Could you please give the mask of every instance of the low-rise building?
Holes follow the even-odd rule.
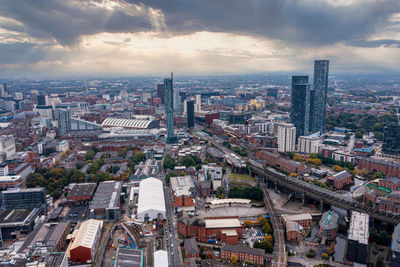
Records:
[[[311,214],[307,213],[303,213],[305,214],[295,214],[291,215],[289,214],[285,214],[281,215],[282,221],[284,224],[290,221],[298,223],[298,224],[304,228],[309,229],[312,227],[312,218]]]
[[[191,176],[187,175],[186,176],[172,177],[170,179],[170,183],[173,194],[173,203],[174,207],[177,207],[178,209],[182,207],[193,207],[195,203],[194,201],[193,194],[194,187],[195,187]]]
[[[199,250],[195,238],[184,239],[184,246],[185,254],[187,258],[198,258],[199,256]]]
[[[236,255],[237,256],[239,261],[244,262],[244,261],[248,262],[252,262],[256,264],[264,264],[266,257],[264,249],[245,247],[246,246],[234,245],[226,244],[221,247],[221,258],[226,260],[230,260],[232,255]]]
[[[23,244],[22,248],[26,248],[30,249],[39,253],[46,251],[51,252],[55,251],[60,252],[65,250],[67,244],[66,241],[67,235],[69,234],[70,226],[69,222],[62,222],[58,223],[46,223],[41,225],[39,231],[35,231],[30,235],[34,235],[33,238],[28,238],[24,244]]]
[[[29,234],[33,229],[33,224],[35,220],[40,214],[40,208],[28,208],[26,209],[9,209],[0,211],[0,226],[3,240],[13,240],[17,239],[21,236]]]
[[[238,217],[223,217],[201,218],[196,217],[192,218],[183,213],[183,214],[178,220],[178,233],[188,237],[195,237],[202,242],[206,242],[210,239],[219,240],[222,242],[229,244],[238,244],[238,239],[242,236],[242,232],[243,226],[242,226]]]
[[[324,244],[326,240],[334,240],[336,236],[338,228],[338,221],[339,215],[336,213],[332,211],[328,211],[324,213],[323,214],[319,224],[320,227],[318,233],[317,231],[317,236],[322,239],[322,244]]]
[[[400,178],[396,177],[391,177],[389,178],[380,179],[379,182],[379,186],[385,187],[390,189],[393,190],[399,190],[400,188]]]
[[[342,171],[333,175],[329,176],[327,180],[329,186],[336,189],[341,189],[346,186],[351,184],[352,182],[352,175],[345,170],[343,171]]]
[[[286,224],[286,236],[288,241],[293,242],[300,242],[302,233],[302,226],[301,226],[297,223],[293,221],[287,221]]]
[[[99,184],[96,192],[94,197],[89,206],[90,216],[93,219],[104,219],[108,221],[111,220],[120,220],[120,197],[122,189],[122,181],[107,181]]]
[[[159,162],[156,160],[148,159],[148,160],[140,162],[139,164],[135,166],[135,171],[130,178],[132,180],[140,180],[152,177],[156,177],[158,176],[159,168]]]
[[[85,203],[91,200],[94,194],[95,189],[96,187],[96,183],[82,183],[80,184],[74,184],[70,192],[68,193],[67,198],[68,202],[72,203],[76,205],[80,205]]]
[[[143,255],[143,250],[141,249],[124,248],[118,247],[117,250],[115,258],[115,262],[114,266],[117,267],[140,267],[144,266]]]
[[[98,246],[98,242],[100,238],[101,234],[101,230],[103,225],[103,221],[90,219],[81,223],[77,233],[72,242],[69,248],[70,260],[74,263],[87,263],[93,260],[95,254]]]

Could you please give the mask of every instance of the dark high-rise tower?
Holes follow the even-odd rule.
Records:
[[[165,89],[164,84],[157,84],[157,97],[161,98],[161,101],[163,105],[165,102]]]
[[[314,60],[314,77],[313,79],[314,83],[313,90],[311,94],[310,103],[310,114],[309,127],[310,133],[320,132],[321,134],[325,132],[326,111],[327,99],[328,82],[329,66],[329,60]]]
[[[171,72],[171,78],[169,79],[164,79],[165,97],[165,109],[167,125],[167,143],[174,143],[176,138],[175,139],[174,130],[174,100],[173,79],[173,75]]]
[[[290,114],[292,122],[296,128],[296,140],[298,136],[309,135],[309,123],[310,101],[310,86],[308,83],[308,76],[292,76],[291,101],[291,114]]]
[[[42,106],[46,106],[46,95],[40,94],[38,95],[37,96],[37,105]]]
[[[186,103],[187,122],[187,127],[190,128],[195,126],[194,117],[194,100],[187,100]]]
[[[394,125],[388,125],[384,127],[383,136],[382,148],[382,152],[386,154],[399,155],[400,155],[400,125],[392,124]]]

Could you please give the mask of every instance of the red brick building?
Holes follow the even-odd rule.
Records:
[[[183,214],[181,218],[178,219],[178,233],[188,237],[193,237],[197,238],[200,242],[206,242],[210,239],[217,240],[230,244],[238,244],[238,240],[242,235],[242,231],[243,227],[240,222],[239,218],[234,216],[232,217],[216,217],[200,219],[198,218],[190,218]]]
[[[219,119],[220,117],[220,113],[209,113],[205,115],[205,122],[210,125],[212,124],[214,119]]]
[[[371,173],[380,172],[384,172],[385,176],[392,177],[396,177],[400,178],[400,164],[389,161],[371,158],[365,157],[358,157],[358,169],[364,169]]]
[[[297,223],[292,221],[288,221],[287,223],[286,221],[286,237],[288,241],[293,242],[299,242],[301,241],[302,227]]]
[[[283,224],[285,224],[290,221],[298,223],[298,224],[304,228],[308,229],[312,227],[312,218],[311,214],[307,213],[303,213],[305,214],[292,214],[294,215],[285,214],[281,215],[281,217]]]
[[[91,200],[94,194],[95,189],[96,187],[96,183],[83,183],[81,184],[75,184],[69,193],[68,192],[67,198],[68,202],[72,204],[72,203],[78,205],[83,204]]]
[[[288,160],[281,157],[277,154],[267,151],[262,151],[262,150],[256,152],[256,156],[260,159],[265,160],[268,165],[275,166],[279,167],[281,170],[290,173],[294,173],[299,174],[303,172],[304,172],[305,166],[303,163],[297,162],[292,160]]]
[[[342,172],[337,173],[328,177],[327,181],[329,186],[332,188],[336,189],[340,189],[346,186],[346,185],[350,185],[352,182],[352,178],[351,174],[346,171],[342,171]]]
[[[221,247],[221,258],[226,260],[230,260],[232,255],[236,255],[237,256],[239,261],[244,262],[244,261],[249,262],[255,263],[256,264],[263,265],[266,258],[264,249],[245,247],[246,246],[232,245],[226,244]]]
[[[379,182],[379,186],[385,187],[390,189],[392,190],[396,190],[400,189],[400,178],[394,177],[390,177],[392,178],[388,178],[380,179]]]

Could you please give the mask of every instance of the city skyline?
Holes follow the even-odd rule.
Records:
[[[116,75],[162,75],[171,70],[183,74],[242,74],[272,72],[303,72],[311,68],[313,58],[325,58],[333,62],[332,73],[398,73],[400,29],[400,2],[393,0],[377,1],[344,0],[272,1],[252,1],[245,3],[229,0],[219,3],[204,1],[194,4],[179,0],[169,1],[167,5],[162,1],[111,0],[103,1],[50,1],[43,0],[32,2],[0,1],[3,7],[0,12],[0,77],[31,76]]]

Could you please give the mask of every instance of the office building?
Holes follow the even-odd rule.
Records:
[[[187,123],[187,127],[190,128],[194,127],[195,125],[195,118],[194,114],[195,102],[193,100],[190,100],[186,101],[186,107]]]
[[[57,118],[58,122],[58,126],[59,136],[61,136],[71,130],[71,114],[69,109],[58,109],[57,111],[58,115]]]
[[[268,88],[267,92],[267,96],[269,97],[273,97],[275,99],[279,98],[278,97],[279,89],[277,88]]]
[[[393,232],[391,246],[391,250],[390,267],[395,267],[400,266],[400,223],[396,225]]]
[[[0,136],[0,153],[4,153],[6,157],[6,159],[10,159],[11,157],[15,155],[16,151],[15,142],[13,135],[2,135],[4,136]]]
[[[292,76],[291,101],[291,112],[290,117],[292,122],[296,128],[296,140],[299,136],[308,135],[309,131],[309,123],[310,101],[310,86],[308,83],[308,76]]]
[[[47,208],[48,210],[47,204],[46,193],[45,188],[33,188],[25,189],[17,188],[15,189],[10,189],[6,191],[1,191],[1,209],[17,209],[36,208],[40,208],[44,214],[47,214]]]
[[[164,84],[157,84],[157,97],[161,98],[162,104],[166,103],[165,102],[165,89]]]
[[[278,124],[278,151],[281,152],[290,152],[295,151],[296,133],[296,129],[293,124],[285,123],[280,123],[282,124]]]
[[[181,111],[181,100],[179,88],[174,88],[173,91],[173,108],[175,113],[180,113]],[[171,78],[172,80],[172,75]]]
[[[299,136],[298,141],[298,151],[303,154],[319,153],[319,149],[321,146],[322,142],[321,138],[315,136],[309,135],[311,136]]]
[[[201,96],[200,94],[196,94],[195,97],[195,110],[196,112],[200,112],[202,108],[201,103]]]
[[[169,79],[164,79],[165,97],[165,109],[167,124],[167,138],[166,142],[169,143],[174,143],[176,139],[175,137],[174,130],[174,100],[173,79],[173,75],[171,72],[171,78]]]
[[[348,261],[361,264],[366,264],[368,256],[369,224],[369,214],[360,213],[356,211],[352,211],[352,214],[350,222],[350,228],[348,234],[348,241],[346,257]]]
[[[392,124],[394,125],[388,125],[384,127],[384,134],[383,138],[382,149],[383,153],[388,154],[396,155],[400,155],[400,125],[396,125]]]
[[[38,96],[37,94],[37,105],[40,106],[46,106],[48,101],[48,96],[43,94],[39,94]]]
[[[310,95],[310,109],[309,128],[309,132],[312,133],[318,132],[323,133],[325,132],[326,110],[327,98],[328,82],[329,64],[329,60],[314,60],[314,66],[313,89]]]

